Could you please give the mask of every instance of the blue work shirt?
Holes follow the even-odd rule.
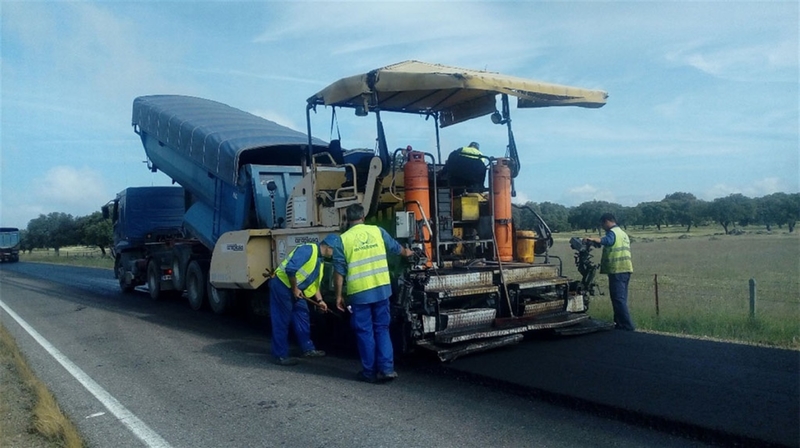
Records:
[[[619,227],[617,226],[616,225],[606,231],[607,232],[605,236],[601,238],[600,243],[603,246],[612,246],[615,244],[616,238],[616,234],[611,230],[615,227]]]
[[[384,285],[347,296],[347,302],[351,304],[367,304],[376,302],[387,299],[391,296],[392,292],[391,285]],[[340,238],[337,238],[333,248],[333,262],[335,271],[346,278],[347,276],[347,263],[345,258],[343,245]],[[402,246],[382,228],[379,228],[384,242],[387,254],[390,253],[397,255],[402,253]]]
[[[292,257],[288,261],[283,271],[290,277],[295,277],[298,270],[310,259],[313,254],[311,246],[307,244],[304,244],[296,248]],[[301,291],[305,289],[317,279],[321,270],[321,255],[319,255],[317,262],[319,269],[315,269],[298,287]],[[319,246],[318,248],[318,254],[320,254]]]

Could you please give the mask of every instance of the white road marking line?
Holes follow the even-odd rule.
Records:
[[[149,447],[156,448],[171,448],[170,444],[127,409],[116,399],[64,355],[24,320],[0,300],[0,307],[4,310],[57,361],[79,382],[93,395],[123,424],[138,438]]]
[[[88,419],[97,417],[102,416],[106,414],[105,412],[99,412],[97,413],[96,413],[86,416],[85,419]]]

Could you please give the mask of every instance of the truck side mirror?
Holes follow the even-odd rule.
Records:
[[[109,219],[110,217],[110,215],[108,205],[105,205],[101,207],[102,215],[104,219]]]

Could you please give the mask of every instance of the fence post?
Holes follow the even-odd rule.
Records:
[[[654,278],[655,296],[655,300],[656,314],[658,317],[659,313],[659,302],[658,285],[658,281],[657,274],[654,274]]]
[[[749,281],[750,305],[750,318],[755,318],[756,314],[756,296],[757,298],[756,289],[756,280],[752,278]]]

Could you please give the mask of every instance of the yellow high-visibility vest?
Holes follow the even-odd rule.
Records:
[[[600,273],[607,274],[612,274],[629,272],[633,272],[632,261],[630,247],[630,240],[627,234],[619,227],[614,227],[610,230],[615,234],[615,243],[611,246],[604,246],[601,259],[600,269]]]
[[[475,159],[480,160],[482,153],[477,149],[473,147],[469,146],[465,146],[460,149],[460,155],[467,158]]]
[[[391,283],[386,256],[385,245],[380,227],[371,225],[359,224],[344,232],[341,236],[347,268],[347,294],[351,295]]]
[[[303,294],[306,298],[310,298],[314,297],[322,282],[323,274],[319,257],[319,250],[317,244],[313,243],[304,244],[312,247],[312,255],[298,270],[295,276],[298,287],[302,288],[303,282],[318,270],[317,278],[308,285],[302,290]],[[284,285],[291,289],[291,283],[285,269],[297,249],[303,245],[295,247],[290,253],[281,263],[276,271],[276,275]]]

